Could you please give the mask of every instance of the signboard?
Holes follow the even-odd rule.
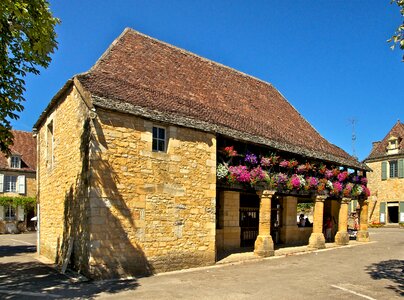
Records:
[[[404,222],[404,212],[401,212],[400,215],[400,222]]]

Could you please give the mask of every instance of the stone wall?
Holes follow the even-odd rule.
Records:
[[[88,259],[85,252],[88,236],[85,213],[86,209],[85,186],[83,179],[87,174],[83,171],[85,156],[86,134],[85,127],[86,123],[87,109],[78,90],[73,87],[61,95],[60,101],[48,115],[38,132],[37,138],[39,159],[38,164],[38,197],[40,208],[40,224],[39,253],[60,264],[67,255],[67,251],[71,238],[74,242],[73,253],[71,259],[79,270],[85,270]],[[53,131],[53,144],[52,141],[51,126]]]
[[[368,200],[369,200],[369,222],[379,222],[380,214],[380,203],[390,201],[404,201],[404,178],[388,178],[385,180],[381,180],[381,160],[376,162],[369,162],[365,163],[374,171],[367,173],[368,183],[368,187],[371,191],[371,195]]]
[[[93,122],[90,155],[91,177],[90,206],[91,210],[90,223],[91,238],[90,271],[93,277],[102,278],[153,273],[205,265],[214,264],[215,260],[216,150],[216,140],[214,135],[190,129],[162,124],[155,124],[166,128],[168,143],[166,152],[152,152],[152,122],[138,117],[97,109],[97,117]]]

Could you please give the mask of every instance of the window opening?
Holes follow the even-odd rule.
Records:
[[[5,191],[6,192],[16,192],[17,190],[17,176],[11,176],[7,175],[4,177]]]
[[[392,161],[389,162],[390,168],[390,178],[393,178],[398,177],[398,161],[396,160]]]
[[[10,161],[10,167],[13,168],[21,168],[21,160],[19,156],[11,156]]]
[[[16,215],[16,212],[14,207],[10,204],[7,207],[6,205],[5,218],[7,220],[14,220]]]
[[[154,151],[161,152],[165,152],[166,148],[166,132],[165,128],[159,127],[153,127],[153,135],[152,150]]]

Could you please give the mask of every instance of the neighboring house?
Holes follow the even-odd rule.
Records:
[[[352,197],[359,199],[362,214],[367,216],[366,185],[358,183],[365,178],[368,167],[324,139],[287,101],[272,85],[237,71],[149,37],[127,28],[88,72],[73,77],[53,98],[34,126],[38,145],[39,244],[38,252],[61,264],[69,260],[73,267],[88,276],[98,278],[144,274],[214,264],[222,252],[253,246],[256,255],[269,256],[274,254],[274,242],[289,245],[306,244],[314,248],[325,248],[323,231],[324,217],[330,215],[338,225],[331,238],[341,245],[349,242],[347,230],[348,205]],[[298,227],[296,223],[297,203],[314,202],[313,227]],[[357,240],[368,241],[367,218],[363,218]]]
[[[369,218],[370,222],[386,224],[393,224],[404,223],[404,124],[398,121],[387,134],[382,141],[377,142],[373,142],[373,146],[370,155],[363,161],[374,171],[368,174],[368,185],[372,192],[369,205]]]
[[[27,211],[23,205],[27,198],[31,200],[36,197],[36,141],[31,132],[13,130],[14,140],[14,144],[10,147],[11,155],[7,157],[4,154],[0,156],[0,233],[14,233],[27,230],[26,228],[34,225],[29,221],[34,215],[34,206]],[[15,205],[19,203],[22,205]]]

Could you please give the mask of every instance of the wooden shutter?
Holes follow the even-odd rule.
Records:
[[[399,159],[398,162],[398,177],[400,178],[404,178],[404,159]]]
[[[0,192],[4,192],[4,174],[0,174]]]
[[[379,217],[380,223],[386,223],[386,202],[381,202],[380,205],[380,219]]]
[[[400,223],[404,223],[404,201],[400,201],[399,204],[399,221]]]
[[[19,221],[24,221],[24,208],[20,206],[18,206],[17,213],[18,222]]]
[[[22,175],[18,176],[18,193],[21,194],[25,194],[25,175]]]
[[[387,178],[387,161],[386,163],[385,161],[381,163],[381,180],[386,180]]]

